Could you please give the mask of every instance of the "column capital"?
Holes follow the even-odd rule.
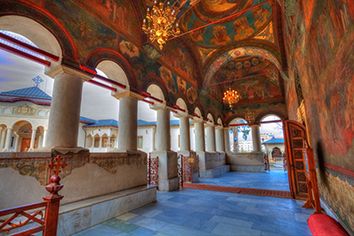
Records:
[[[94,77],[92,76],[77,70],[69,67],[62,64],[61,64],[53,67],[47,67],[45,70],[45,74],[53,78],[54,78],[61,74],[67,74],[81,79],[87,81],[91,80]]]
[[[167,104],[162,103],[158,103],[160,104],[149,105],[150,108],[156,111],[161,110],[166,110],[169,108],[165,105]]]
[[[145,99],[144,98],[143,96],[133,92],[129,90],[125,90],[127,91],[121,91],[113,92],[111,93],[113,97],[114,97],[119,100],[119,99],[127,97],[132,98],[139,100]]]

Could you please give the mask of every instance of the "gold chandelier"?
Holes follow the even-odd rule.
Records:
[[[156,42],[159,46],[160,50],[162,50],[168,39],[169,39],[180,34],[180,30],[177,21],[177,16],[176,8],[170,5],[170,2],[165,3],[159,2],[155,0],[152,9],[147,8],[147,12],[146,17],[143,21],[142,30],[148,35],[149,39],[152,43]]]
[[[240,96],[238,92],[237,91],[230,88],[224,92],[223,101],[226,104],[231,108],[232,108],[234,104],[235,104],[240,100]]]

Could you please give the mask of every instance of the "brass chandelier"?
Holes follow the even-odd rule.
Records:
[[[226,104],[231,108],[232,108],[234,104],[235,104],[240,100],[240,96],[238,92],[237,91],[230,88],[224,92],[223,101]]]
[[[142,30],[148,35],[149,39],[152,43],[157,42],[158,45],[161,51],[162,50],[167,41],[167,40],[180,34],[179,25],[177,21],[177,11],[176,13],[177,8],[175,6],[171,6],[170,2],[165,3],[163,2],[159,2],[155,0],[151,10],[148,6],[146,16],[143,21]]]

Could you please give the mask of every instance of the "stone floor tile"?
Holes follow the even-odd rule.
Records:
[[[250,228],[245,228],[238,226],[225,223],[219,223],[214,229],[212,232],[213,234],[226,236],[230,235],[231,236],[259,236],[261,235],[261,231],[252,229]]]
[[[127,213],[126,213],[117,217],[116,218],[123,221],[127,221],[133,218],[137,217],[137,214],[136,214],[129,212]]]

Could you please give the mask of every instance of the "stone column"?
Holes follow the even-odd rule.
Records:
[[[152,152],[151,156],[154,158],[159,157],[159,183],[158,183],[160,191],[173,191],[179,189],[179,182],[177,164],[177,153],[170,150],[171,146],[170,141],[170,111],[165,107],[155,107],[157,106],[151,108],[157,110],[156,144],[156,151]]]
[[[102,148],[102,142],[103,136],[99,136],[99,148]]]
[[[217,127],[215,128],[216,144],[216,151],[219,152],[226,152],[225,149],[224,134],[224,130],[222,126],[221,127]]]
[[[5,142],[4,151],[10,151],[11,145],[12,132],[12,128],[7,128],[6,131],[6,135]]]
[[[251,124],[252,135],[253,151],[256,152],[261,152],[261,147],[260,132],[259,127],[261,127],[257,124],[253,124],[252,126]]]
[[[157,109],[157,138],[156,136],[157,145],[156,150],[159,151],[170,151],[171,146],[170,139],[171,141],[170,132],[170,111],[164,108],[160,109]]]
[[[4,127],[1,128],[0,143],[0,150],[1,152],[4,148],[5,141],[6,137],[6,128]]]
[[[47,133],[47,129],[44,129],[43,133],[42,142],[42,147],[45,147],[46,145]]]
[[[229,152],[231,151],[230,148],[230,143],[229,128],[227,127],[226,126],[223,130],[224,134],[225,146],[225,152]]]
[[[180,151],[190,151],[190,130],[189,119],[187,116],[183,116],[181,117],[180,118]]]
[[[137,98],[133,97],[128,94],[123,96],[119,98],[119,120],[118,143],[118,149],[121,151],[137,151]]]
[[[52,99],[46,143],[46,147],[51,149],[56,147],[61,148],[77,148],[81,104],[83,81],[83,77],[88,78],[85,75],[67,67],[63,66],[55,67],[46,73],[54,79],[53,97]]]
[[[209,125],[209,123],[206,128],[206,151],[209,152],[215,152],[215,129],[213,125]]]
[[[31,137],[29,150],[34,150],[35,141],[36,135],[36,133],[37,129],[32,129]]]
[[[204,123],[201,121],[197,121],[194,123],[195,129],[195,151],[198,152],[204,152],[205,150],[204,130]]]

